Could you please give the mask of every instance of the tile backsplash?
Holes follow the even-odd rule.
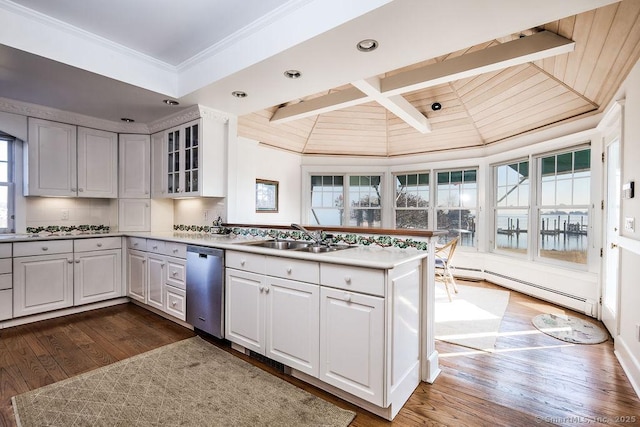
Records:
[[[173,224],[181,224],[201,226],[211,226],[214,220],[220,216],[224,222],[226,220],[225,198],[193,198],[191,199],[178,199],[174,200],[174,215]]]

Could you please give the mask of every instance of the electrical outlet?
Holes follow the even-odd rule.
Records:
[[[211,211],[209,210],[204,210],[203,217],[205,223],[207,223],[211,221]]]
[[[63,209],[61,212],[61,220],[69,220],[69,210],[67,209]]]

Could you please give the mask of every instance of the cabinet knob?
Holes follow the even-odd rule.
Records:
[[[345,276],[345,278],[344,279],[346,283],[351,283],[351,279],[352,280],[350,276]]]
[[[133,243],[134,248],[135,247],[139,245],[139,243],[135,242],[137,243]]]
[[[290,274],[292,273],[292,269],[291,267],[287,267],[286,271],[289,275]]]
[[[153,246],[152,248],[153,250],[157,250],[158,248],[158,246]]]
[[[145,190],[144,194],[146,195],[149,194],[149,193],[150,192]]]
[[[48,251],[48,247],[45,246],[45,247],[40,248],[43,250],[41,251]]]
[[[75,260],[75,263],[80,263],[80,260]]]
[[[173,253],[177,253],[178,251],[177,247],[176,249],[175,247],[173,250]]]
[[[80,192],[83,192],[85,190],[82,188],[78,188],[79,193]]]
[[[265,288],[265,293],[267,293],[268,294],[270,290],[270,288],[268,287]]]
[[[77,188],[71,188],[72,193],[73,192],[76,192],[77,190]]]
[[[264,292],[265,288],[264,286],[260,286],[259,288],[260,292]]]
[[[177,271],[173,271],[172,274],[173,277],[176,277],[178,273]]]
[[[97,247],[101,247],[104,245],[101,243],[97,243]]]
[[[68,258],[68,263],[71,264],[73,263],[73,260],[69,259]]]
[[[172,303],[171,303],[174,308],[177,304],[177,302],[176,301],[172,301]]]
[[[344,301],[349,302],[351,302],[351,295],[346,293],[344,295]]]
[[[245,260],[241,260],[240,263],[241,266],[244,266],[246,261]]]

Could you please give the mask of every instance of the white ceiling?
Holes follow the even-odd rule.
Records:
[[[114,121],[129,116],[144,124],[176,111],[160,102],[164,98],[176,98],[185,107],[196,103],[238,115],[243,115],[416,63],[496,38],[615,2],[611,0],[539,0],[535,2],[524,0],[451,0],[351,0],[193,0],[178,2],[174,0],[0,0],[0,96]],[[365,38],[376,38],[380,44],[379,50],[366,54],[355,50],[355,43]],[[282,73],[288,69],[299,69],[304,75],[298,80],[287,80]],[[247,92],[248,98],[238,99],[230,95],[235,89]]]

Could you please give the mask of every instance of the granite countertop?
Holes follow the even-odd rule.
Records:
[[[382,269],[390,269],[407,262],[423,259],[427,256],[427,252],[410,248],[404,249],[392,247],[368,246],[353,246],[347,249],[323,253],[311,253],[288,250],[273,249],[254,246],[247,243],[266,239],[260,237],[181,232],[120,232],[87,234],[43,235],[37,236],[25,234],[16,234],[0,236],[0,243],[22,242],[109,237],[137,237],[162,240],[194,245],[206,246],[229,250],[314,261]]]

